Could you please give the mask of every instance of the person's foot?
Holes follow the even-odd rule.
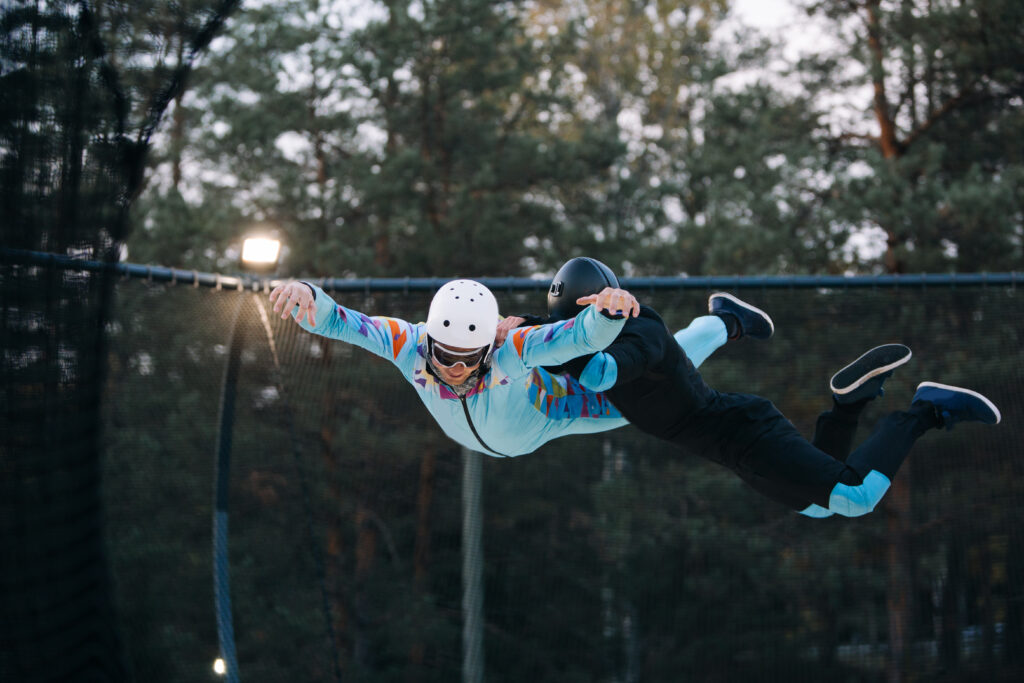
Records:
[[[908,362],[912,355],[911,349],[901,344],[886,344],[871,349],[835,374],[830,381],[830,388],[838,403],[849,404],[868,399],[872,399],[884,394],[883,384],[892,374],[895,368]]]
[[[763,311],[727,293],[714,293],[709,297],[708,306],[710,313],[723,318],[729,331],[729,339],[736,339],[743,336],[759,339],[767,339],[771,337],[774,331],[774,326],[770,317]],[[732,316],[731,322],[727,316]]]
[[[970,422],[975,421],[993,425],[999,423],[1001,419],[1000,411],[988,398],[972,390],[927,381],[919,384],[911,405],[930,403],[945,429],[951,429],[957,422]]]

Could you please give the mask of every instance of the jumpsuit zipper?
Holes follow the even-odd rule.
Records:
[[[428,362],[426,367],[429,373],[448,387],[459,399],[461,404],[469,427],[476,438],[483,448],[493,454],[501,457],[510,458],[512,457],[496,450],[490,447],[482,438],[476,429],[471,417],[465,397],[460,395],[453,387],[439,377]]]
[[[495,450],[487,445],[477,431],[471,418],[467,403],[465,397],[459,395],[459,399],[461,403],[469,426],[474,435],[482,446],[487,450],[496,455],[507,458],[512,457]]]

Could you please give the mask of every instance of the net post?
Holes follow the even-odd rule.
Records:
[[[463,472],[462,491],[463,522],[462,529],[463,569],[463,593],[462,602],[463,624],[463,654],[462,683],[484,683],[483,610],[483,563],[482,540],[482,454],[462,447]]]

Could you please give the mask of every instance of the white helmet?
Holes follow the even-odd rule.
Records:
[[[429,309],[426,326],[429,337],[445,346],[472,349],[488,346],[494,342],[499,318],[497,301],[491,291],[485,286],[475,281],[462,279],[448,282],[439,289],[433,298]]]

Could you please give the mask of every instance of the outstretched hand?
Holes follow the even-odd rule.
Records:
[[[273,309],[275,313],[281,313],[281,319],[287,318],[298,305],[298,312],[295,317],[296,323],[301,323],[305,317],[311,326],[316,326],[315,315],[316,306],[314,297],[310,287],[303,283],[296,281],[277,286],[269,295],[270,301],[275,303]]]
[[[578,298],[575,302],[580,305],[592,304],[599,310],[607,310],[610,314],[636,317],[640,314],[640,304],[632,294],[625,290],[616,288],[607,287],[599,293]]]

